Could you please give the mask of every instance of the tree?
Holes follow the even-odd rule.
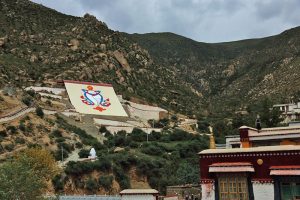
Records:
[[[269,99],[267,98],[263,100],[261,104],[262,104],[261,113],[260,111],[261,122],[268,127],[274,127],[278,126],[278,125],[282,120],[280,116],[281,114],[280,110],[277,108],[272,108],[273,104],[273,102]]]
[[[42,179],[46,181],[52,179],[52,176],[53,177],[58,174],[60,170],[59,169],[53,156],[50,152],[44,149],[40,148],[30,148],[23,151],[25,152],[19,153],[16,157],[16,161],[23,164],[28,166],[32,169],[33,169],[36,174]]]
[[[42,199],[43,192],[47,186],[47,181],[53,178],[59,171],[57,166],[51,154],[47,151],[43,149],[39,148],[32,148],[28,149],[21,153],[19,153],[11,160],[0,166],[0,199],[12,200],[21,199],[31,200]]]
[[[41,198],[42,192],[46,185],[34,172],[34,170],[30,169],[29,166],[25,166],[21,163],[14,161],[6,163],[0,167],[0,199],[11,200],[22,199],[31,200],[35,200]]]
[[[197,168],[193,167],[190,163],[186,162],[181,162],[176,172],[176,176],[179,180],[179,184],[187,184],[196,183],[198,182],[198,178],[199,176]]]

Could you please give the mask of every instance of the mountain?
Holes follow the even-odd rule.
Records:
[[[290,97],[299,97],[300,89],[300,36],[300,27],[296,27],[274,36],[264,38],[212,44],[197,42],[187,38],[171,33],[128,34],[124,34],[132,41],[137,43],[142,47],[148,50],[150,55],[156,63],[175,72],[176,79],[183,81],[190,85],[200,93],[207,98],[210,103],[210,108],[215,112],[220,112],[229,107],[231,111],[241,108],[249,103],[267,96],[283,100],[287,100]]]
[[[300,84],[299,69],[300,28],[298,27],[284,32],[278,35],[265,38],[213,44],[199,42],[171,33],[128,34],[110,30],[105,24],[87,13],[83,18],[66,15],[26,0],[1,0],[0,27],[0,87],[7,84],[22,87],[35,84],[49,84],[64,79],[70,79],[112,83],[118,92],[127,97],[138,97],[150,103],[156,103],[163,107],[185,114],[205,115],[228,109],[232,111],[240,109],[252,101],[268,96],[282,99],[293,96],[298,97]]]
[[[53,10],[31,2],[27,0],[1,0],[0,3],[0,81],[0,88],[7,85],[19,87],[34,85],[48,85],[65,79],[112,83],[117,92],[128,98],[136,97],[150,103],[155,103],[159,104],[165,108],[169,108],[184,113],[193,113],[192,111],[201,104],[195,90],[189,85],[182,81],[175,79],[173,72],[155,63],[146,50],[131,42],[120,33],[109,29],[104,22],[99,21],[93,16],[86,14],[83,18],[65,15]],[[185,102],[190,102],[191,106],[187,108]]]

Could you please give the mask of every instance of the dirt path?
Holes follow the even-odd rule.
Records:
[[[5,116],[0,118],[0,123],[3,123],[8,122],[13,120],[30,112],[36,111],[35,110],[35,108],[33,107],[29,107],[16,111],[18,112],[11,113]]]

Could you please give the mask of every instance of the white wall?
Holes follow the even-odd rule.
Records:
[[[124,200],[154,200],[156,199],[155,196],[151,195],[122,195],[121,199]]]
[[[203,183],[201,184],[202,194],[202,200],[215,200],[215,190],[214,183]]]
[[[274,184],[272,183],[268,183],[252,182],[253,186],[254,199],[257,200],[274,200]]]

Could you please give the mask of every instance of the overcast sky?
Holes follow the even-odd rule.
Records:
[[[300,0],[33,0],[33,1],[67,14],[78,16],[82,16],[86,13],[90,13],[106,23],[111,29],[130,33],[171,32],[199,41],[206,42],[216,42],[231,41],[252,38],[263,37],[277,34],[287,29],[300,25]]]

